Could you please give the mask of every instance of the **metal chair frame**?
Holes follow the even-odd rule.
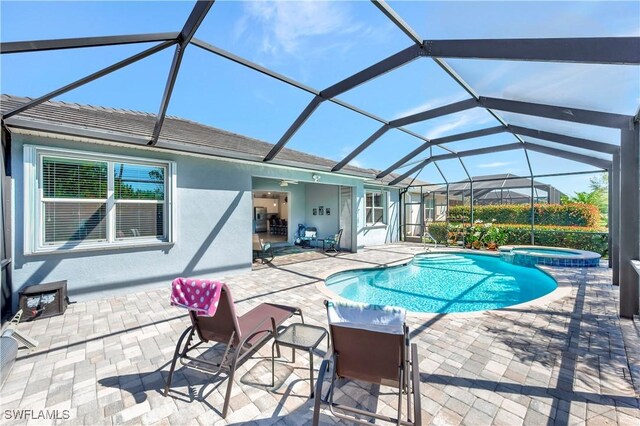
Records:
[[[335,409],[356,415],[366,416],[385,421],[398,425],[411,426],[421,425],[420,380],[419,376],[417,344],[409,344],[409,328],[405,325],[404,339],[405,345],[404,362],[398,366],[398,403],[397,408],[398,414],[397,418],[382,415],[342,404],[334,403],[333,398],[333,393],[335,386],[337,366],[340,355],[331,349],[321,364],[316,384],[313,418],[312,426],[318,426],[320,418],[320,408],[322,404],[328,405],[332,415],[340,419],[363,425],[370,425],[371,423],[353,416],[336,412]],[[331,364],[332,369],[330,386],[323,398],[322,389],[325,375]],[[407,420],[402,420],[402,404],[403,394],[407,397]],[[415,419],[411,419],[412,404],[411,399],[412,393],[414,401],[413,409]],[[331,325],[329,329],[330,341],[334,342]]]
[[[258,347],[268,339],[277,335],[277,327],[274,317],[266,317],[261,321],[234,347],[233,342],[236,336],[236,331],[232,332],[222,357],[220,363],[216,363],[189,356],[188,353],[206,342],[201,340],[194,344],[192,342],[197,330],[195,325],[188,327],[182,334],[176,346],[164,391],[164,396],[168,395],[176,365],[179,360],[182,366],[207,374],[216,375],[225,371],[228,375],[228,381],[222,413],[222,417],[225,418],[227,413],[235,374],[237,366]],[[258,333],[265,333],[265,336],[255,343],[245,348],[246,342]],[[267,333],[261,328],[269,319],[271,322],[271,330]],[[298,309],[293,315],[299,315],[304,324],[304,318],[301,310]],[[232,360],[227,359],[232,348],[234,349]],[[212,368],[193,365],[191,363],[203,364]],[[186,343],[183,349],[180,349],[186,338]],[[278,358],[280,355],[280,349],[277,345]],[[196,314],[190,311],[190,317]]]

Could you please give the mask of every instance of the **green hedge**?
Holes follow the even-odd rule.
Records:
[[[438,242],[443,244],[447,242],[447,235],[449,230],[446,223],[435,223],[429,225],[429,232]]]
[[[600,212],[596,206],[590,204],[576,203],[568,204],[534,204],[534,219],[536,225],[571,226],[595,227],[600,224],[601,216]],[[531,224],[531,214],[530,205],[523,204],[513,205],[505,204],[498,205],[474,206],[474,220],[480,220],[484,222],[494,222],[500,224]],[[470,214],[470,208],[466,206],[452,206],[449,210],[449,214],[453,221],[459,218],[469,222]]]
[[[531,225],[481,225],[469,226],[441,223],[429,224],[429,233],[442,244],[446,244],[450,240],[460,240],[462,235],[466,241],[478,239],[485,244],[490,242],[485,236],[491,234],[491,227],[499,231],[499,241],[504,245],[531,245]],[[596,252],[608,257],[608,232],[602,232],[599,228],[579,227],[543,226],[536,225],[534,229],[535,241],[536,245],[571,248]]]

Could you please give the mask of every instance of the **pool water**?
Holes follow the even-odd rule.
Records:
[[[469,312],[502,308],[533,300],[549,293],[557,288],[557,282],[548,275],[536,268],[515,265],[502,261],[499,257],[462,253],[429,253],[415,256],[408,264],[396,267],[352,270],[334,274],[325,281],[328,289],[349,300],[366,303],[404,307],[410,311],[436,313]]]

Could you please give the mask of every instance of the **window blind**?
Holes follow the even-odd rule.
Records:
[[[108,182],[107,177],[107,162],[101,162],[50,157],[43,157],[43,193],[45,198],[100,199],[106,199]]]
[[[116,215],[116,238],[164,237],[164,230],[165,168],[160,166],[153,166],[125,163],[114,163],[114,191]]]
[[[108,184],[107,173],[107,162],[102,162],[50,157],[44,157],[42,163],[42,182],[43,198],[42,205],[44,225],[44,244],[53,244],[90,240],[98,241],[107,239],[106,210]]]
[[[88,240],[101,241],[106,241],[106,203],[44,202],[44,218],[45,222],[44,231],[44,242],[47,244],[55,244]]]
[[[174,220],[175,203],[174,178],[176,173],[175,162],[50,147],[24,145],[25,169],[25,185],[28,189],[25,193],[25,253],[43,253],[61,250],[77,250],[114,247],[128,247],[174,241],[176,234]]]
[[[164,204],[134,203],[118,203],[116,207],[116,234],[117,238],[137,237],[148,237],[152,236],[161,237],[164,233]]]

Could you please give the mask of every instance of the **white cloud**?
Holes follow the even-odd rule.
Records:
[[[343,146],[339,152],[337,160],[340,161],[352,152],[354,148],[351,146]],[[362,162],[354,158],[348,164],[352,166],[361,168],[365,168],[367,167],[362,164]]]
[[[393,118],[394,119],[400,118],[416,114],[420,112],[426,111],[433,108],[436,102],[437,101],[428,101],[418,105],[401,111],[396,114]]]
[[[254,94],[255,98],[260,100],[268,104],[273,105],[277,105],[277,102],[270,96],[262,90],[260,89],[256,89],[258,90],[254,90]]]
[[[471,82],[478,91],[487,95],[524,101],[622,113],[630,113],[635,107],[640,99],[640,81],[637,70],[632,67],[609,65],[533,63],[490,61],[475,72],[482,72],[483,76],[477,83]],[[471,68],[467,68],[466,73],[472,73]]]
[[[440,118],[435,120],[441,123],[427,130],[425,136],[431,139],[439,137],[444,135],[453,134],[455,130],[471,125],[476,126],[488,123],[494,120],[483,108],[474,108]],[[428,101],[416,106],[402,111],[397,114],[394,119],[408,116],[463,100],[469,98],[463,94],[457,94]]]
[[[361,162],[355,159],[354,159],[349,162],[349,163],[351,166],[361,168],[366,168]]]
[[[493,117],[483,109],[479,108],[474,108],[446,117],[447,121],[427,130],[425,136],[431,139],[446,135],[455,133],[455,130],[469,126],[470,124],[475,126],[484,124],[494,121]]]
[[[513,164],[513,162],[508,162],[494,161],[496,162],[485,163],[477,165],[476,167],[481,168],[493,168],[504,167],[508,165]]]
[[[304,50],[314,37],[339,33],[349,33],[358,32],[363,28],[351,18],[348,7],[338,2],[304,1],[299,2],[281,1],[256,1],[246,3],[245,8],[248,18],[242,19],[236,23],[234,34],[237,38],[250,29],[256,30],[254,23],[259,25],[262,32],[260,49],[265,53],[276,55],[282,53],[294,55]]]
[[[397,113],[393,118],[394,119],[400,118],[412,115],[432,109],[441,106],[446,105],[469,98],[463,93],[459,94],[433,99],[416,106],[403,110]]]

